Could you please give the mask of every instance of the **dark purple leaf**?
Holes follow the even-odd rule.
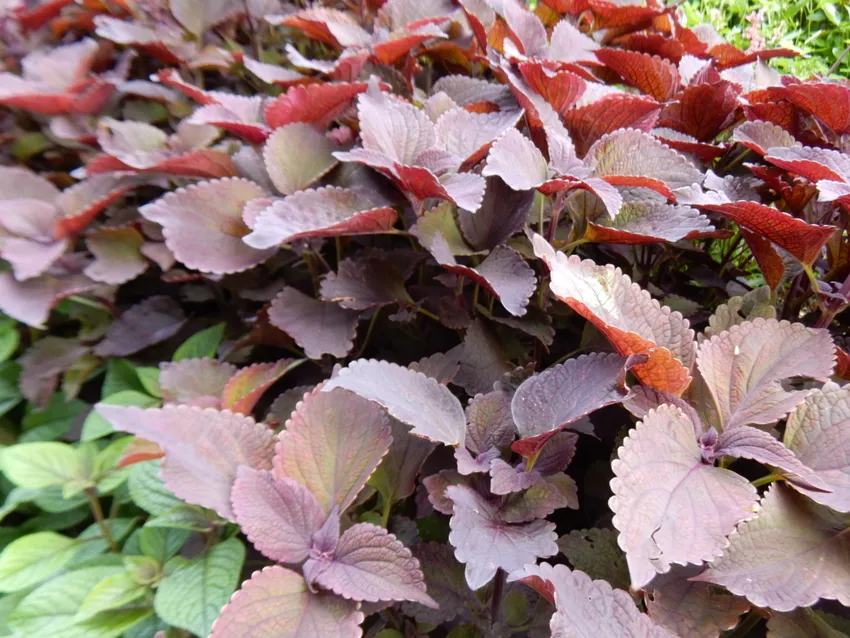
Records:
[[[323,299],[336,302],[343,308],[358,310],[364,310],[396,303],[412,305],[413,301],[404,287],[404,275],[388,260],[377,257],[365,257],[354,260],[346,259],[339,264],[337,273],[330,272],[322,281],[320,291]]]
[[[476,395],[470,402],[466,409],[467,426],[465,443],[467,448],[476,453],[480,454],[492,448],[505,448],[514,440],[516,429],[511,411],[511,404],[510,397],[505,393],[498,390],[484,394]]]
[[[462,209],[458,211],[458,221],[464,236],[475,249],[482,250],[491,250],[501,245],[525,226],[534,200],[534,191],[515,191],[498,177],[491,177],[486,179],[486,188],[481,206],[477,212],[471,213]]]
[[[273,300],[268,311],[269,320],[272,325],[287,333],[301,346],[308,357],[319,360],[326,353],[339,358],[344,358],[353,347],[353,341],[356,335],[358,312],[344,309],[333,303],[316,300],[293,288],[287,287]]]
[[[126,310],[110,327],[103,340],[94,349],[95,354],[102,357],[116,357],[129,355],[166,340],[178,333],[186,321],[182,308],[171,297],[156,296],[147,299]]]

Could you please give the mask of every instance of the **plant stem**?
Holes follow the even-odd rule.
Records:
[[[382,515],[381,520],[381,524],[383,528],[387,529],[389,520],[391,514],[392,508],[392,499],[386,499],[383,504]]]
[[[101,532],[102,537],[104,538],[110,547],[110,551],[114,553],[120,553],[120,549],[112,537],[108,526],[104,517],[103,510],[94,488],[87,488],[86,492],[89,502],[92,514]]]
[[[421,307],[417,308],[417,312],[438,322],[440,322],[440,318],[438,316],[431,312]]]
[[[826,77],[831,76],[838,68],[843,60],[847,55],[850,51],[850,45],[848,45],[836,59],[832,65],[827,72]]]
[[[377,320],[380,313],[380,308],[376,308],[371,319],[363,342],[355,358],[360,358],[369,344],[372,333]]]
[[[490,613],[492,626],[496,624],[499,616],[503,595],[503,592],[506,579],[506,574],[503,569],[499,568],[495,577],[493,590],[490,602]]]
[[[753,487],[759,487],[773,482],[784,478],[781,474],[772,473],[765,476],[755,480],[751,482]]]

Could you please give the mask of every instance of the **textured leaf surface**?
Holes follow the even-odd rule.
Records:
[[[360,359],[351,363],[325,385],[321,391],[327,392],[335,388],[343,388],[381,405],[395,418],[411,426],[413,434],[450,445],[462,444],[465,438],[466,421],[463,409],[458,399],[443,385],[421,373],[385,361],[367,360]]]
[[[211,638],[253,638],[272,635],[282,638],[358,638],[363,635],[359,625],[364,615],[357,610],[357,604],[329,594],[314,594],[310,592],[304,579],[297,573],[279,566],[272,566],[256,572],[246,581],[221,612],[221,616],[214,624]]]
[[[104,338],[94,349],[95,354],[104,357],[126,356],[171,338],[182,328],[186,320],[185,314],[179,304],[170,297],[154,295],[126,310],[110,327]]]
[[[575,144],[577,154],[582,158],[595,142],[607,134],[622,129],[632,128],[647,132],[655,127],[662,106],[650,98],[626,94],[614,94],[604,96],[590,104],[569,111],[565,118],[565,124],[571,135]]]
[[[162,471],[162,478],[168,488],[187,502],[210,508],[226,518],[233,520],[230,496],[238,465],[245,465],[258,469],[270,469],[275,440],[272,432],[249,417],[228,412],[184,406],[168,406],[163,408],[143,410],[139,408],[99,404],[96,411],[117,430],[130,432],[158,444],[164,449],[166,456]]]
[[[305,361],[287,358],[273,363],[258,363],[244,368],[234,375],[222,390],[221,399],[223,408],[244,414],[250,414],[263,393],[286,374]]]
[[[791,483],[794,487],[815,501],[841,512],[850,512],[850,388],[830,383],[812,392],[788,417],[784,438],[786,444],[806,466],[812,469],[831,491],[827,492],[813,490]]]
[[[608,48],[595,51],[598,59],[632,85],[661,102],[669,100],[679,90],[679,75],[676,67],[669,61],[659,57],[637,52]]]
[[[705,464],[702,459],[702,451],[696,440],[692,422],[676,407],[661,406],[647,415],[625,440],[612,467],[615,477],[610,483],[614,495],[608,503],[615,515],[612,523],[620,531],[619,544],[626,551],[633,588],[643,587],[659,573],[667,572],[672,564],[697,563],[715,558],[725,546],[727,536],[739,522],[751,516],[756,507],[757,493],[747,480],[731,471]]]
[[[277,129],[269,138],[264,149],[264,161],[272,182],[279,192],[285,195],[290,195],[312,184],[333,168],[336,162],[332,155],[334,148],[330,140],[306,123],[292,123]]]
[[[339,263],[337,273],[329,272],[322,281],[320,291],[323,299],[334,301],[344,308],[362,310],[398,303],[414,303],[404,286],[405,276],[391,261],[377,257],[365,257],[358,259],[345,259]]]
[[[336,506],[341,513],[352,503],[385,454],[392,440],[391,431],[385,414],[377,405],[348,392],[338,390],[333,392],[319,391],[309,394],[300,402],[281,433],[274,457],[274,478],[289,478],[306,486],[315,497],[326,516]]]
[[[688,206],[674,206],[663,203],[637,202],[623,205],[613,222],[604,224],[597,222],[590,222],[584,237],[593,241],[632,244],[649,243],[660,241],[675,242],[684,239],[694,239],[711,235],[714,229],[709,220],[695,209]]]
[[[219,407],[221,395],[228,381],[237,371],[237,367],[232,364],[208,358],[198,358],[179,361],[162,363],[160,367],[159,382],[164,403],[196,405],[200,407]]]
[[[805,398],[807,391],[790,391],[783,389],[781,382],[791,377],[811,377],[822,380],[827,380],[834,366],[834,346],[828,332],[807,328],[803,325],[769,319],[758,318],[753,321],[734,326],[700,345],[697,359],[699,369],[714,399],[724,430],[747,424],[771,424],[783,417]]]
[[[584,572],[595,580],[605,580],[615,588],[620,589],[629,589],[629,575],[625,557],[617,542],[617,531],[605,528],[592,528],[584,530],[573,530],[567,535],[560,537],[558,541],[558,546],[573,568]]]
[[[463,565],[455,560],[452,549],[448,544],[430,542],[417,545],[412,551],[419,560],[429,595],[439,604],[439,608],[435,609],[419,604],[403,603],[402,609],[405,613],[414,617],[419,621],[437,624],[450,621],[465,609],[468,589],[465,581]]]
[[[338,116],[358,94],[366,90],[367,83],[328,83],[292,87],[283,95],[270,101],[265,108],[265,115],[268,124],[273,130],[295,122],[315,123],[323,127]]]
[[[318,360],[324,354],[342,358],[352,349],[357,326],[358,312],[344,309],[333,303],[316,300],[293,288],[286,287],[272,302],[268,314],[271,324],[287,333],[301,346],[308,357]]]
[[[813,605],[819,598],[833,599],[846,606],[850,601],[850,573],[846,568],[850,555],[850,538],[845,525],[835,513],[780,485],[772,485],[763,499],[757,518],[742,524],[729,538],[729,547],[698,579],[724,586],[733,593],[744,596],[755,605],[788,612],[796,607]]]
[[[412,435],[408,426],[391,417],[390,422],[393,440],[388,452],[384,457],[370,479],[369,484],[377,489],[384,499],[392,502],[403,499],[411,495],[415,489],[417,477],[425,461],[437,445],[421,437]]]
[[[466,565],[465,572],[467,583],[472,590],[477,590],[490,582],[498,568],[511,572],[533,562],[539,557],[551,556],[557,553],[555,525],[542,520],[520,525],[507,524],[500,519],[497,508],[471,489],[461,485],[447,487],[446,494],[453,503],[454,513],[450,521],[451,531],[449,541],[455,548],[455,557]]]
[[[494,391],[489,393],[477,395],[472,399],[466,409],[467,425],[465,443],[467,448],[476,453],[481,454],[494,447],[503,448],[510,444],[514,439],[516,428],[511,408],[511,400],[509,395],[500,391]]]
[[[121,284],[132,280],[148,269],[148,263],[140,252],[144,240],[142,235],[136,230],[131,228],[120,228],[116,229],[102,228],[86,239],[86,246],[95,258],[95,262],[84,269],[84,273],[96,281],[112,284]]]
[[[647,354],[648,360],[634,368],[636,374],[645,384],[673,394],[680,394],[690,383],[690,371],[695,359],[695,345],[689,323],[681,314],[661,305],[618,269],[611,266],[600,266],[591,261],[565,255],[555,251],[542,237],[535,235],[533,239],[535,255],[545,261],[551,272],[550,286],[552,293],[594,324],[622,355]]]
[[[540,186],[549,179],[549,166],[544,156],[531,141],[515,129],[510,129],[501,136],[491,147],[488,155],[486,164],[482,172],[483,176],[498,176],[515,191],[529,190]]]

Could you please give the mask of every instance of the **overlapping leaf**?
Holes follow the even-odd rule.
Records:
[[[309,358],[320,359],[324,353],[344,358],[353,347],[353,341],[356,335],[358,313],[341,307],[334,303],[316,300],[293,288],[287,287],[272,300],[268,313],[269,322],[292,337]]]

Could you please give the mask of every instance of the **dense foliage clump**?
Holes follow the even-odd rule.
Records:
[[[850,368],[844,311],[850,304],[850,83],[781,75],[768,61],[795,55],[790,49],[737,49],[704,25],[686,28],[674,6],[610,0],[547,0],[530,8],[514,0],[374,0],[303,7],[272,0],[54,0],[38,3],[8,0],[0,6],[6,72],[0,74],[2,157],[0,172],[0,397],[4,525],[0,530],[0,635],[71,637],[357,638],[516,636],[594,637],[847,636],[850,594]]]

